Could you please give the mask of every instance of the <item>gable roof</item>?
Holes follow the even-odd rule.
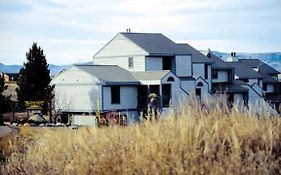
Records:
[[[246,64],[252,68],[259,68],[259,70],[261,73],[268,74],[279,74],[280,72],[276,70],[267,64],[262,61],[258,59],[240,59],[238,60]]]
[[[205,55],[188,44],[187,43],[183,44],[176,44],[186,50],[188,52],[192,54],[192,62],[195,63],[213,63],[214,61],[210,59]]]
[[[75,65],[75,66],[84,71],[88,73],[93,76],[94,76],[103,81],[108,85],[119,84],[140,84],[139,81],[134,78],[130,72],[116,65]]]
[[[170,71],[168,70],[162,70],[160,71],[145,71],[135,72],[131,72],[131,73],[135,79],[140,80],[140,81],[143,80],[149,81],[152,80],[160,80],[166,76]]]
[[[232,66],[235,70],[234,69],[235,75],[236,75],[241,79],[259,79],[263,78],[262,74],[259,73],[254,70],[247,65],[241,62],[228,62],[228,64]]]
[[[190,55],[190,53],[186,50],[181,47],[178,47],[178,45],[168,38],[162,34],[160,33],[120,33],[136,44],[149,53],[149,55],[171,56],[176,55]]]

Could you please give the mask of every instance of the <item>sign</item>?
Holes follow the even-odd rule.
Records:
[[[25,105],[27,110],[39,110],[43,109],[43,105],[45,101],[24,101]]]

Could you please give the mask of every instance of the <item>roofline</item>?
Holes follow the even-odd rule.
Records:
[[[117,36],[121,34],[122,35],[125,37],[131,42],[140,48],[145,52],[148,54],[148,52],[144,49],[135,43],[127,37],[124,35],[123,34],[125,33],[122,32],[120,32],[118,33],[108,42],[99,50],[98,51],[94,56],[93,54],[93,58],[95,58],[97,54],[98,54],[108,45],[110,44],[108,43],[111,43]]]
[[[106,86],[119,85],[127,86],[134,85],[140,85],[141,84],[140,81],[128,82],[116,82],[108,81],[104,81]]]
[[[165,56],[177,56],[177,55],[181,56],[185,55],[192,56],[192,54],[190,53],[186,54],[182,54],[168,53],[150,53],[146,56],[160,56],[158,57]]]

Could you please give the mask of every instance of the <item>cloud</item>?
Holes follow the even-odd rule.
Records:
[[[22,63],[25,57],[25,53],[34,41],[38,42],[46,52],[47,58],[50,63],[63,64],[71,63],[80,59],[91,60],[92,56],[117,33],[131,27],[132,32],[158,32],[166,35],[173,40],[188,42],[200,49],[205,49],[209,47],[215,50],[230,51],[228,50],[251,51],[280,51],[281,29],[281,14],[280,12],[281,0],[259,0],[258,2],[253,0],[244,1],[240,0],[233,1],[217,0],[202,0],[198,1],[194,0],[123,0],[119,1],[113,0],[104,1],[90,0],[45,0],[41,1],[33,0],[24,0],[26,1],[12,0],[8,1],[0,0],[0,62],[9,63]]]

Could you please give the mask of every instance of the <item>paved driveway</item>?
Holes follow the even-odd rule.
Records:
[[[14,130],[9,127],[5,126],[4,126],[0,126],[0,137],[2,137],[12,132]]]

